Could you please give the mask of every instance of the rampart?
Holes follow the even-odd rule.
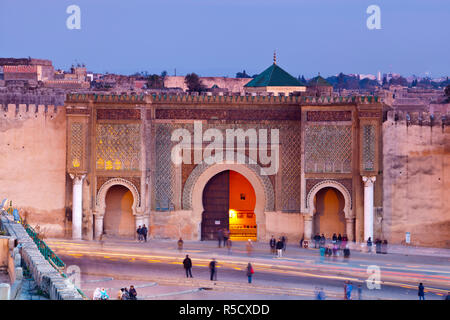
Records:
[[[388,111],[387,119],[383,124],[383,215],[376,217],[381,220],[382,234],[393,243],[405,244],[407,231],[412,239],[410,244],[419,246],[450,247],[450,201],[447,193],[450,188],[450,114],[448,106],[446,112],[412,112]]]
[[[26,104],[13,105],[0,106],[0,145],[2,152],[0,159],[0,195],[5,198],[10,199],[23,217],[32,225],[41,225],[46,236],[61,237],[65,235],[65,225],[66,155],[66,124],[65,107]]]

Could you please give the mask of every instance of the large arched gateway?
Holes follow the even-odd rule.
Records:
[[[272,185],[267,176],[260,175],[259,167],[254,164],[221,163],[209,165],[206,161],[196,167],[188,178],[183,190],[183,208],[186,210],[192,210],[192,220],[198,227],[198,239],[201,239],[202,231],[202,215],[205,210],[203,200],[203,196],[205,188],[210,180],[218,174],[227,171],[233,171],[243,176],[253,188],[255,196],[254,211],[254,217],[256,225],[256,240],[266,240],[266,212],[273,211],[274,205],[274,193]]]
[[[257,240],[257,228],[255,212],[256,195],[254,189],[249,181],[241,174],[235,171],[227,170],[217,174],[209,180],[204,189],[202,201],[204,210],[202,214],[201,231],[201,240],[208,240],[217,239],[218,232],[225,229],[230,231],[230,236],[231,240]]]

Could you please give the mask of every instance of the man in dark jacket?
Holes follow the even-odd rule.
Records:
[[[136,232],[137,233],[138,241],[140,242],[142,238],[142,230],[141,226],[139,226]]]
[[[419,300],[425,300],[424,293],[424,287],[422,283],[420,283],[418,288],[418,292]]]
[[[141,233],[143,238],[145,242],[147,242],[147,238],[148,230],[145,224],[144,224],[141,230]]]
[[[210,279],[211,281],[216,280],[217,280],[216,267],[216,261],[213,257],[213,260],[211,261],[209,265],[210,273]]]
[[[282,257],[282,253],[284,245],[284,244],[281,238],[279,238],[278,242],[276,244],[277,253],[278,253],[277,257],[280,258]]]
[[[137,300],[137,293],[133,285],[130,286],[129,294],[130,300]]]
[[[276,242],[277,242],[273,235],[272,234],[272,238],[270,240],[269,245],[270,243],[271,252],[274,256],[276,252]]]
[[[186,257],[183,261],[183,265],[186,272],[186,276],[188,279],[189,275],[192,279],[193,278],[191,270],[192,268],[192,262],[188,255],[186,255]]]

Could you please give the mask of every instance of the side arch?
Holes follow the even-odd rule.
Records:
[[[351,195],[347,188],[339,182],[332,180],[326,180],[316,184],[310,191],[307,196],[307,200],[306,203],[309,215],[312,216],[314,215],[315,211],[314,199],[317,193],[322,189],[327,187],[331,187],[336,189],[343,195],[345,202],[344,206],[344,210],[345,218],[348,219],[353,218],[352,202]]]
[[[133,196],[133,202],[132,207],[133,215],[136,215],[140,213],[140,196],[138,190],[134,184],[126,179],[120,178],[112,178],[105,182],[100,188],[97,194],[96,199],[96,215],[103,216],[105,212],[106,205],[105,198],[106,200],[106,195],[109,189],[110,188],[115,185],[120,185],[124,186],[130,190]]]

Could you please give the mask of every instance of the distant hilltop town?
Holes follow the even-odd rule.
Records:
[[[262,73],[251,76],[244,71],[236,73],[236,77],[201,77],[194,73],[184,76],[168,75],[165,71],[160,74],[150,74],[146,72],[139,72],[132,75],[106,74],[90,72],[84,64],[73,65],[66,71],[54,68],[51,60],[28,58],[0,58],[0,104],[25,104],[64,105],[65,95],[69,93],[139,94],[204,95],[280,95],[340,97],[374,95],[381,97],[386,104],[396,109],[419,111],[432,111],[449,102],[449,95],[450,81],[448,77],[436,79],[411,76],[406,78],[399,74],[391,73],[374,75],[370,74],[340,74],[324,78],[320,74],[308,80],[302,75],[293,77],[276,64],[275,57],[273,64]],[[283,82],[283,86],[277,86],[276,82]],[[268,80],[268,73],[272,78]],[[272,82],[264,84],[264,81]]]

